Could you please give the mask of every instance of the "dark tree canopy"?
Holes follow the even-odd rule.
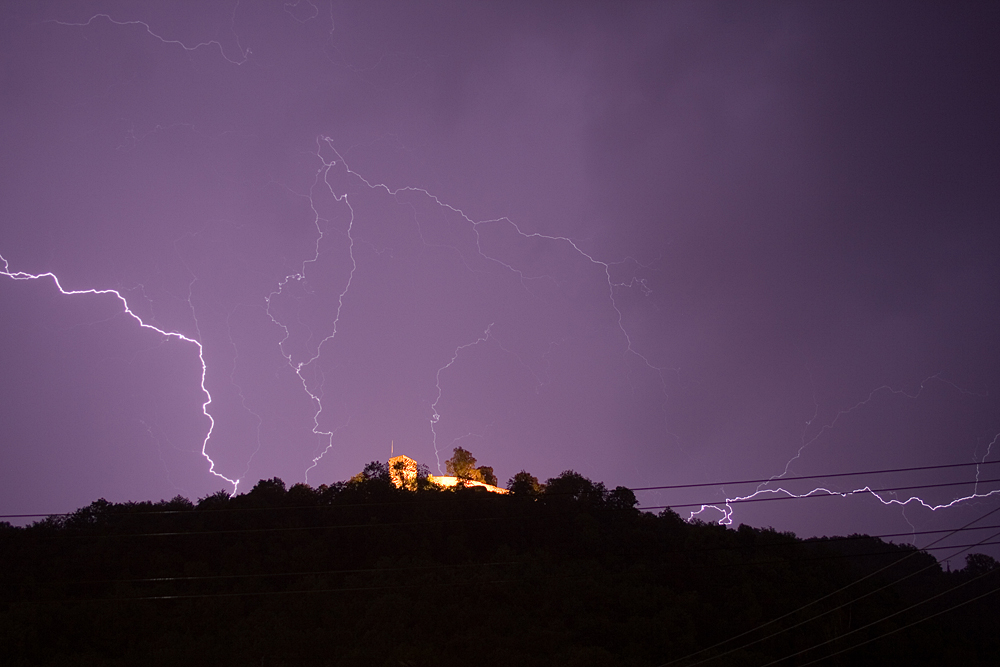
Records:
[[[492,485],[498,485],[498,480],[491,466],[476,466],[477,460],[470,452],[460,447],[453,449],[453,456],[445,462],[447,473],[460,479],[480,482]]]
[[[535,476],[531,475],[526,470],[521,470],[508,480],[506,488],[516,495],[522,495],[535,496],[539,494],[543,491],[544,487]]]
[[[460,447],[456,447],[453,451],[453,456],[445,462],[447,474],[460,478],[480,481],[476,466],[477,460],[470,452]]]
[[[498,480],[494,473],[493,468],[489,466],[481,466],[476,469],[477,474],[478,472],[479,481],[496,486],[498,484]]]
[[[843,595],[816,607],[816,619],[712,660],[719,667],[766,664],[792,656],[824,639],[877,623],[857,637],[859,649],[826,662],[834,667],[862,664],[960,664],[964,667],[994,666],[1000,647],[995,621],[1000,615],[1000,565],[987,554],[970,554],[965,569],[946,573],[929,553],[864,535],[804,539],[774,530],[687,522],[669,508],[656,515],[637,510],[634,492],[622,486],[610,490],[570,469],[542,484],[523,469],[508,481],[509,495],[420,483],[396,488],[385,463],[373,462],[349,481],[314,487],[269,478],[242,494],[215,493],[194,504],[180,497],[168,501],[116,503],[101,499],[66,516],[54,516],[20,529],[0,521],[0,654],[4,665],[113,665],[242,664],[459,666],[469,664],[469,646],[491,647],[475,656],[477,665],[588,665],[644,667],[672,662],[818,601],[864,577],[867,591],[845,608]],[[880,639],[887,627],[876,622],[920,602],[919,615],[900,616],[899,633]],[[919,618],[927,620],[911,629],[903,625]]]
[[[608,493],[604,484],[600,482],[596,483],[582,475],[572,470],[566,470],[558,476],[547,480],[545,484],[545,494],[555,499],[571,500],[600,505],[604,503]]]
[[[995,559],[987,554],[977,553],[973,553],[966,556],[966,566],[964,569],[967,573],[975,576],[984,575],[996,569],[1000,568],[1000,563]]]
[[[391,478],[388,464],[380,461],[370,461],[364,468],[362,472],[352,477],[349,481],[353,483],[370,482],[381,482],[390,483]]]

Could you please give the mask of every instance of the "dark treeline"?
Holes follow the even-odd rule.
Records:
[[[825,596],[822,601],[738,640],[673,664],[760,665],[832,641],[780,664],[802,665],[898,629],[892,634],[826,659],[823,665],[886,664],[995,665],[1000,651],[1000,596],[987,594],[1000,586],[1000,569],[991,557],[975,554],[961,571],[945,572],[929,554],[869,537],[805,540],[775,530],[687,523],[669,509],[657,515],[637,511],[634,494],[622,487],[610,490],[570,470],[542,485],[524,472],[509,481],[510,496],[477,488],[437,489],[422,476],[409,488],[395,488],[385,464],[373,463],[351,481],[315,488],[271,479],[234,498],[222,491],[193,503],[186,499],[115,504],[100,500],[67,516],[53,516],[21,529],[0,523],[0,662],[6,665],[661,665],[714,645]],[[903,627],[976,597],[981,598],[911,627]]]

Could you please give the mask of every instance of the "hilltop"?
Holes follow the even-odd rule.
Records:
[[[687,523],[669,509],[657,515],[637,511],[634,493],[623,487],[610,489],[571,470],[541,483],[524,471],[507,481],[508,495],[460,485],[446,490],[417,475],[412,486],[394,484],[387,463],[373,462],[351,480],[314,488],[273,478],[234,498],[222,491],[197,500],[115,503],[99,500],[66,516],[54,516],[20,529],[5,524],[0,532],[0,640],[5,664],[152,665],[660,665],[748,632],[741,639],[674,664],[686,666],[716,655],[709,665],[763,664],[806,650],[787,664],[803,663],[867,642],[823,664],[886,663],[992,665],[1000,651],[998,636],[1000,569],[989,556],[971,556],[965,569],[946,573],[929,553],[865,536],[805,540],[769,529]]]

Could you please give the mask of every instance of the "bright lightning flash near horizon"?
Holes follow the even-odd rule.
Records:
[[[791,464],[801,457],[807,448],[836,425],[841,418],[866,405],[879,393],[887,392],[916,400],[931,380],[949,385],[960,392],[968,394],[972,393],[958,387],[953,383],[934,375],[923,379],[916,394],[908,394],[903,390],[884,385],[871,390],[867,397],[849,408],[840,410],[828,424],[823,425],[813,437],[803,441],[795,455],[787,461],[782,472],[759,484],[753,493],[747,495],[728,497],[722,502],[701,505],[699,509],[690,512],[688,520],[694,519],[707,510],[714,510],[723,514],[717,522],[721,525],[731,525],[733,521],[733,504],[754,500],[762,496],[775,496],[789,498],[805,498],[829,496],[837,496],[844,498],[857,495],[868,494],[884,505],[904,507],[913,503],[931,511],[950,508],[964,502],[991,497],[1000,494],[1000,487],[984,493],[979,491],[979,483],[1000,481],[1000,479],[980,480],[980,465],[986,462],[994,446],[1000,439],[1000,432],[993,436],[981,458],[975,462],[976,478],[972,483],[975,490],[970,494],[956,497],[949,501],[940,503],[928,502],[916,494],[903,500],[882,495],[914,487],[901,486],[883,489],[873,489],[870,484],[848,490],[834,490],[820,486],[803,493],[796,493],[784,488],[763,488],[789,475]],[[964,483],[948,483],[939,486],[957,486]],[[815,413],[806,425],[811,425],[816,417]]]

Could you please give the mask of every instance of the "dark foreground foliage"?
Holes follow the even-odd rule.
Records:
[[[15,665],[658,665],[679,659],[834,593],[820,602],[734,642],[673,664],[744,665],[760,665],[806,650],[781,665],[805,664],[834,653],[823,665],[886,664],[995,665],[1000,649],[998,633],[1000,572],[992,558],[977,555],[962,572],[944,572],[928,554],[865,537],[805,541],[778,531],[686,523],[669,510],[657,516],[636,511],[633,493],[623,488],[610,491],[571,471],[540,486],[525,473],[510,481],[515,493],[502,497],[477,488],[440,491],[422,483],[415,491],[394,488],[383,465],[373,464],[350,482],[314,488],[269,479],[233,499],[223,492],[199,500],[114,504],[101,500],[66,517],[52,517],[22,529],[0,523],[0,664]],[[905,626],[979,596],[983,597],[911,627]],[[868,578],[843,592],[834,592],[868,574]],[[775,635],[741,649],[746,642]]]

